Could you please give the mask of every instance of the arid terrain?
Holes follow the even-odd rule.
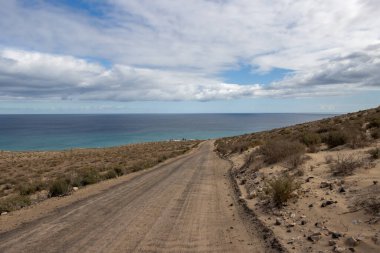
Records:
[[[230,167],[229,163],[219,158],[213,151],[213,142],[209,141],[201,144],[199,148],[178,158],[172,160],[151,170],[145,171],[130,179],[115,185],[97,194],[83,198],[68,205],[53,209],[50,213],[32,221],[0,234],[0,252],[212,252],[264,252],[265,247],[261,241],[250,229],[250,222],[241,220],[228,184],[227,174]],[[9,226],[17,216],[8,215],[0,217],[2,224]],[[44,203],[33,207],[34,209],[45,208]],[[64,198],[75,197],[76,194]]]
[[[89,149],[78,149],[58,151],[20,152],[0,151],[0,213],[13,211],[37,202],[43,201],[50,197],[65,195],[69,194],[75,189],[105,180],[115,178],[133,172],[149,168],[168,159],[182,154],[197,146],[200,141],[169,141],[165,142],[157,142],[137,144],[132,144],[120,147]]]
[[[368,110],[269,131],[200,142],[186,142],[139,144],[109,149],[80,150],[56,152],[2,152],[0,165],[6,179],[2,181],[2,195],[0,223],[0,252],[301,252],[380,252],[380,108]],[[21,200],[26,197],[30,200],[26,207],[5,201],[10,199]],[[44,188],[37,188],[35,182],[48,182]],[[26,174],[21,173],[24,166],[32,169]]]
[[[221,154],[233,162],[233,176],[238,186],[242,204],[249,208],[262,224],[267,227],[289,252],[380,252],[380,142],[379,138],[380,120],[380,108],[339,116],[333,118],[260,133],[222,139],[218,141],[217,148]]]

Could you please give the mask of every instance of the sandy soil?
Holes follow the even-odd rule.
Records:
[[[65,198],[67,205],[61,207],[57,200],[57,207],[49,212],[43,211],[45,203],[30,208],[35,213],[43,212],[42,217],[35,219],[8,231],[0,233],[0,252],[265,252],[264,247],[261,241],[249,231],[253,228],[248,228],[249,224],[240,219],[233,200],[227,178],[227,172],[230,167],[229,163],[219,158],[213,151],[213,142],[209,141],[202,144],[195,150],[154,169],[142,172],[123,179],[116,179],[113,186],[100,184],[92,196],[89,192],[75,201],[66,200],[74,197],[81,192]],[[11,215],[23,217],[23,212],[32,212],[27,209]],[[6,221],[2,218],[2,227],[6,222],[10,228],[12,222]]]
[[[298,176],[297,180],[302,183],[301,188],[297,191],[295,196],[287,205],[280,209],[271,209],[265,206],[265,201],[260,196],[262,190],[265,186],[265,181],[278,175],[287,170],[281,163],[261,168],[253,178],[236,178],[243,196],[248,206],[267,227],[272,230],[280,242],[291,252],[380,252],[380,214],[373,214],[368,212],[357,203],[371,196],[378,196],[380,192],[380,186],[376,182],[380,181],[380,160],[375,160],[364,164],[355,170],[353,175],[341,176],[332,175],[329,159],[333,163],[338,156],[349,156],[370,161],[368,150],[380,146],[380,141],[366,148],[354,149],[329,150],[307,154],[308,159],[301,167],[303,174]],[[235,168],[239,168],[243,162],[244,154],[231,156]],[[322,202],[333,201],[331,205],[323,207]],[[255,195],[247,193],[247,188],[252,188]],[[242,184],[242,179],[248,181]],[[314,234],[313,240],[309,237]],[[350,241],[355,238],[354,244]]]

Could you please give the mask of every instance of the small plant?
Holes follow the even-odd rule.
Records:
[[[40,182],[36,182],[32,183],[29,183],[20,185],[19,187],[19,191],[20,195],[29,195],[33,194],[38,191],[40,191],[46,188],[46,185],[44,183]]]
[[[62,179],[57,179],[50,184],[49,191],[49,196],[52,197],[67,195],[68,194],[70,190],[70,186],[68,182],[66,180]]]
[[[275,206],[280,207],[289,200],[292,196],[293,192],[300,188],[301,184],[295,180],[295,178],[288,175],[283,175],[267,182],[264,191],[270,198],[274,204]]]
[[[93,184],[99,182],[101,178],[100,177],[99,172],[94,169],[85,169],[87,170],[83,170],[80,174],[81,178],[81,185],[85,186],[86,185]]]
[[[330,165],[331,170],[334,176],[345,176],[352,175],[355,169],[360,168],[363,164],[363,160],[356,158],[351,155],[346,156],[340,155],[338,155],[336,161]]]
[[[371,149],[367,152],[370,154],[371,158],[371,159],[375,160],[380,158],[380,149],[378,148],[373,148],[375,149]]]
[[[306,133],[302,136],[301,141],[303,143],[308,147],[310,147],[318,145],[321,143],[321,139],[320,135],[316,133],[315,133],[310,132]]]
[[[291,169],[296,169],[304,162],[304,158],[303,154],[297,153],[298,154],[294,154],[285,159],[285,160],[284,164],[286,168]]]
[[[31,201],[29,197],[27,196],[22,196],[18,195],[16,196],[9,197],[0,200],[0,212],[8,212],[20,209],[21,208],[28,206],[31,204]]]
[[[260,151],[264,157],[265,162],[269,164],[273,164],[278,162],[283,161],[292,156],[297,155],[303,154],[305,151],[305,146],[299,142],[295,142],[283,140],[278,140],[276,141],[270,141],[263,145],[260,149]]]
[[[333,148],[338,146],[346,144],[348,141],[348,136],[345,132],[341,131],[332,131],[334,132],[330,132],[324,140],[324,141],[328,146],[329,148]]]
[[[115,178],[119,175],[115,172],[116,171],[112,169],[112,170],[107,171],[103,176],[104,179],[110,179]]]

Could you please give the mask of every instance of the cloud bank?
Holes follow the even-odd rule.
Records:
[[[380,89],[380,36],[379,32],[380,22],[376,15],[380,12],[379,1],[369,0],[325,1],[258,1],[242,0],[210,1],[129,0],[90,1],[92,8],[78,8],[48,1],[18,1],[4,0],[0,5],[0,99],[46,98],[57,99],[130,101],[161,100],[212,100],[270,96],[275,97],[294,97],[338,95],[359,90]],[[279,81],[268,84],[253,83],[245,86],[235,83],[225,83],[220,73],[237,68],[242,63],[251,67],[253,73],[264,74],[275,68],[288,69],[294,71]]]

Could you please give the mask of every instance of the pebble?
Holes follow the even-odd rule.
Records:
[[[9,213],[7,212],[3,212],[2,211],[1,216],[6,215]]]
[[[341,253],[345,251],[346,249],[343,247],[336,247],[338,246],[334,247],[334,252]]]
[[[332,240],[328,240],[330,241],[328,242],[329,246],[335,246],[336,245],[336,241]]]
[[[282,223],[282,222],[280,218],[276,218],[275,225],[281,225]]]
[[[301,225],[306,225],[307,221],[306,220],[302,220],[301,223]]]
[[[337,203],[337,201],[327,200],[325,201],[323,201],[321,205],[321,207],[325,207],[329,205],[331,205],[335,203]]]
[[[306,238],[308,239],[308,240],[313,242],[317,242],[318,241],[322,238],[322,234],[319,232],[315,232],[317,233],[314,233]]]
[[[345,189],[342,185],[339,189],[339,193],[343,193],[347,191]]]
[[[331,184],[327,182],[324,181],[320,183],[320,188],[326,188],[330,186]]]
[[[342,235],[342,234],[338,232],[331,232],[332,237],[333,239],[337,239],[343,236]]]
[[[73,187],[73,190],[76,191],[80,188],[77,187]]]
[[[348,246],[353,247],[358,246],[359,244],[359,240],[356,240],[358,239],[352,236],[348,238],[347,237],[346,243]]]
[[[296,214],[295,213],[291,213],[290,216],[290,218],[295,218],[296,216]]]

